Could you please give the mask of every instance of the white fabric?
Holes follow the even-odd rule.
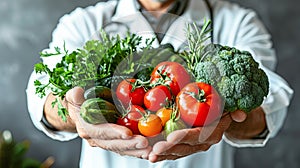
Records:
[[[241,49],[250,51],[261,64],[266,71],[270,79],[270,94],[265,100],[262,106],[266,114],[267,125],[270,132],[265,140],[237,140],[229,139],[224,136],[224,140],[210,148],[207,152],[199,153],[174,161],[165,161],[154,164],[147,161],[131,157],[126,157],[97,148],[93,148],[84,140],[82,145],[81,166],[89,168],[93,167],[110,168],[118,167],[127,168],[154,167],[158,168],[162,167],[183,168],[194,168],[198,167],[205,168],[226,168],[233,167],[233,150],[232,146],[239,147],[253,147],[264,146],[270,138],[275,136],[282,126],[293,92],[284,79],[272,72],[276,65],[276,58],[269,35],[253,11],[225,1],[219,1],[213,0],[214,16],[214,42],[224,45],[234,46]],[[64,41],[69,51],[82,47],[87,40],[89,40],[94,33],[112,20],[124,22],[129,26],[131,31],[146,38],[154,36],[153,31],[145,19],[135,8],[133,0],[120,0],[118,7],[116,1],[101,2],[96,5],[84,9],[79,7],[71,13],[62,17],[57,27],[53,33],[52,41],[49,46],[50,51],[56,46],[63,47]],[[183,16],[175,21],[169,29],[162,43],[172,43],[176,49],[181,46],[185,39],[184,29],[186,22],[196,21],[200,26],[204,18],[209,18],[209,13],[203,0],[191,0]],[[46,98],[40,99],[35,94],[35,89],[32,82],[36,79],[47,80],[45,75],[36,74],[33,72],[30,78],[27,89],[28,109],[32,120],[35,126],[40,130],[46,133],[50,137],[62,141],[74,139],[78,135],[66,132],[54,132],[45,128],[41,121],[43,113],[43,105]],[[60,60],[51,58],[48,58],[43,61],[52,67]],[[156,40],[153,46],[159,46],[158,40]],[[113,17],[112,14],[116,6],[116,12]]]

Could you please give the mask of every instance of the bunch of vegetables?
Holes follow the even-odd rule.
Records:
[[[124,109],[126,109],[124,115],[119,118],[117,123],[126,126],[131,129],[134,133],[141,134],[145,136],[153,136],[159,134],[163,129],[163,127],[168,128],[169,122],[168,122],[171,118],[175,123],[176,115],[177,111],[172,107],[174,103],[175,98],[183,87],[189,83],[190,83],[190,76],[183,66],[176,62],[165,61],[158,64],[153,70],[150,75],[150,80],[147,82],[143,82],[138,79],[126,79],[121,82],[118,86],[116,90],[116,95]],[[185,124],[180,124],[183,125],[179,128],[185,128]]]
[[[51,69],[43,62],[38,63],[34,66],[36,73],[45,73],[49,78],[48,83],[43,83],[37,79],[34,83],[36,87],[36,94],[42,97],[46,96],[46,91],[49,90],[58,98],[52,103],[53,106],[57,104],[58,106],[58,113],[65,122],[68,115],[67,110],[62,106],[61,101],[67,92],[75,86],[78,86],[87,89],[97,86],[103,86],[110,87],[113,80],[117,80],[117,77],[112,78],[118,64],[138,50],[138,46],[142,38],[134,34],[128,34],[123,40],[119,36],[115,37],[111,37],[103,31],[101,31],[100,36],[102,40],[90,40],[83,47],[69,53],[65,46],[62,48],[56,47],[53,53],[43,52],[39,53],[42,58],[46,57],[62,56],[61,62],[57,63],[55,68]],[[145,49],[151,45],[151,41],[148,41]]]
[[[55,53],[41,53],[41,57],[64,55],[60,63],[51,71],[43,62],[35,65],[36,72],[49,74],[49,82],[43,85],[38,79],[35,83],[37,95],[45,96],[45,90],[50,89],[58,98],[52,105],[58,104],[60,117],[65,120],[68,112],[60,105],[60,100],[64,98],[65,93],[74,86],[80,86],[86,89],[85,96],[86,100],[81,107],[81,115],[85,121],[91,124],[100,124],[108,122],[126,126],[135,134],[141,134],[145,136],[154,136],[163,132],[167,135],[176,130],[191,127],[205,126],[213,122],[222,116],[223,111],[231,112],[237,110],[248,112],[260,105],[267,94],[269,85],[267,76],[255,61],[249,52],[243,51],[230,47],[207,43],[208,39],[210,21],[206,21],[201,31],[195,24],[188,25],[187,32],[188,45],[186,51],[176,53],[170,44],[162,45],[157,48],[150,47],[154,39],[147,39],[145,47],[139,47],[142,38],[134,34],[130,34],[124,39],[109,36],[103,31],[101,35],[102,41],[93,40],[87,42],[83,48],[69,54],[65,48],[63,53],[58,47]]]
[[[206,22],[201,32],[195,24],[187,28],[195,30],[191,33],[188,33],[189,45],[190,51],[183,54],[183,56],[187,62],[189,68],[197,82],[204,82],[215,87],[224,100],[225,104],[224,110],[228,112],[232,112],[236,110],[241,110],[245,112],[249,112],[261,105],[264,99],[268,95],[269,89],[269,82],[266,74],[259,66],[259,65],[248,51],[241,51],[233,47],[225,46],[218,44],[214,44],[198,45],[207,40],[206,34],[212,30],[208,29],[210,21]]]

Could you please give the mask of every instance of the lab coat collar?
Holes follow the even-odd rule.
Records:
[[[116,11],[114,17],[115,18],[119,18],[129,16],[135,14],[139,12],[137,8],[136,7],[135,0],[117,0],[118,2],[116,9]]]
[[[190,0],[189,4],[182,15],[176,20],[174,22],[169,28],[164,38],[161,43],[162,44],[172,42],[173,46],[176,48],[180,47],[181,44],[186,41],[185,34],[186,24],[194,22],[200,26],[203,24],[204,19],[210,19],[209,11],[206,4],[203,0]],[[115,14],[112,19],[114,21],[122,22],[129,27],[131,32],[140,35],[142,35],[147,38],[154,38],[155,34],[151,26],[140,12],[136,7],[135,0],[119,0],[116,10]],[[156,39],[152,45],[157,47],[159,45],[159,41]],[[209,0],[213,3],[218,0]]]
[[[202,20],[203,18],[204,17],[209,18],[209,15],[206,4],[204,1],[205,0],[188,0],[190,1],[185,11],[182,16],[189,20],[191,22],[195,21],[196,20]],[[116,12],[114,16],[114,18],[118,18],[125,17],[131,15],[133,15],[139,13],[139,11],[136,7],[135,0],[119,0],[118,4],[116,8]],[[213,4],[218,0],[209,0],[211,4]]]

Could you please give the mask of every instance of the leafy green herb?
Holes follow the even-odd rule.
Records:
[[[42,97],[46,96],[46,91],[49,90],[57,97],[52,106],[58,105],[58,113],[64,121],[66,121],[68,113],[61,103],[65,95],[72,87],[77,86],[85,88],[89,88],[95,86],[96,83],[101,83],[99,81],[111,78],[120,62],[127,61],[127,65],[132,65],[128,67],[123,67],[121,73],[125,74],[132,71],[133,66],[133,53],[137,51],[142,39],[141,37],[134,34],[130,34],[128,33],[126,37],[122,39],[118,36],[111,37],[103,31],[101,30],[100,35],[101,40],[91,40],[86,42],[85,46],[69,53],[64,44],[63,49],[56,47],[54,53],[40,53],[41,58],[42,57],[62,56],[62,60],[56,64],[55,68],[49,69],[47,65],[42,62],[36,64],[35,69],[36,73],[44,73],[48,75],[49,79],[47,83],[43,83],[37,79],[34,83],[36,90],[36,94]],[[147,41],[146,48],[150,48],[151,42]]]
[[[186,50],[185,51],[181,53],[181,57],[184,59],[187,64],[189,70],[193,75],[196,68],[197,63],[201,62],[202,59],[209,54],[208,49],[207,49],[209,46],[207,42],[211,37],[208,35],[212,30],[210,27],[211,21],[209,20],[205,20],[204,23],[203,27],[200,29],[196,24],[196,23],[191,24],[187,24],[186,36],[188,41],[188,45]]]

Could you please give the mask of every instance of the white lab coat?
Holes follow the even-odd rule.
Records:
[[[262,106],[266,114],[266,119],[269,133],[265,139],[233,140],[223,136],[223,140],[220,143],[213,146],[206,152],[201,152],[173,161],[164,161],[154,164],[142,159],[124,156],[120,156],[114,153],[97,148],[92,148],[84,139],[82,145],[82,149],[80,165],[84,167],[114,168],[118,167],[127,168],[136,168],[147,167],[166,168],[170,167],[175,168],[226,168],[233,167],[233,147],[257,147],[264,146],[269,139],[277,134],[278,130],[282,127],[293,92],[284,79],[272,72],[276,65],[276,58],[269,35],[263,25],[257,17],[254,11],[242,8],[240,6],[224,1],[211,0],[214,11],[214,42],[219,44],[237,47],[237,48],[250,51],[265,70],[270,80],[270,94],[264,102]],[[117,21],[125,23],[132,30],[130,31],[147,38],[154,35],[152,28],[134,6],[134,0],[120,0],[118,1],[101,2],[93,6],[85,8],[78,8],[71,13],[62,17],[57,27],[53,33],[52,41],[49,46],[48,50],[52,50],[56,46],[62,47],[65,41],[67,50],[73,50],[82,47],[86,41],[91,39],[95,32],[111,21]],[[203,0],[191,0],[186,10],[181,17],[176,20],[170,27],[161,43],[171,43],[176,49],[180,47],[185,40],[184,28],[187,22],[197,22],[200,26],[203,22],[203,18],[209,18],[209,12]],[[27,89],[28,109],[32,120],[35,126],[50,137],[57,140],[66,141],[76,138],[77,134],[65,132],[54,132],[48,129],[42,124],[41,120],[43,113],[43,105],[46,98],[40,99],[35,94],[35,89],[32,82],[36,79],[43,80],[47,80],[47,77],[43,75],[38,75],[33,72],[30,78]],[[59,60],[52,58],[45,58],[44,60],[50,67],[56,64]],[[153,45],[157,47],[160,43],[156,40]]]

